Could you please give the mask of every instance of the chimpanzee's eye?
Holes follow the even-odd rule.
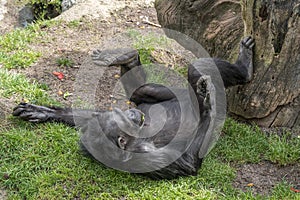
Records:
[[[134,112],[132,111],[131,110],[128,116],[131,120],[134,120],[136,117]]]

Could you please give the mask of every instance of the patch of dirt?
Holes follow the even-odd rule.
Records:
[[[155,31],[159,28],[143,23],[141,16],[147,16],[151,22],[157,23],[156,18],[156,13],[154,7],[127,7],[114,14],[111,18],[104,20],[89,19],[84,17],[80,19],[78,24],[72,27],[68,22],[64,22],[59,26],[44,27],[42,31],[47,32],[47,35],[40,37],[38,43],[32,45],[32,49],[41,52],[42,56],[36,64],[26,69],[16,70],[36,80],[40,83],[49,85],[49,92],[51,96],[66,106],[71,106],[75,97],[62,98],[64,93],[74,94],[74,86],[78,77],[84,70],[93,50],[98,49],[106,49],[103,46],[111,48],[124,47],[117,43],[126,44],[128,48],[133,45],[130,41],[123,38],[124,41],[112,41],[120,35],[125,34],[131,29],[135,29],[141,32]],[[98,88],[100,88],[96,95],[99,100],[96,108],[108,109],[114,99],[110,96],[118,77],[120,70],[116,67],[103,68],[104,73],[99,80]],[[57,60],[60,58],[66,58],[73,61],[74,64],[70,67],[58,66]],[[64,80],[60,80],[52,74],[54,72],[62,72],[65,76]]]
[[[293,165],[289,166],[279,166],[269,162],[264,162],[257,164],[245,164],[237,168],[237,176],[233,184],[233,186],[245,192],[250,190],[254,194],[266,195],[270,195],[272,190],[277,184],[281,182],[285,182],[289,184],[296,189],[300,189],[300,164]]]
[[[0,200],[4,200],[7,199],[7,194],[5,190],[0,189]]]

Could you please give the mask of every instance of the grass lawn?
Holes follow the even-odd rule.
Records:
[[[215,147],[205,160],[197,177],[185,177],[173,180],[154,181],[143,177],[107,168],[80,153],[77,143],[79,136],[79,131],[58,123],[34,124],[21,121],[10,116],[1,119],[0,138],[0,187],[8,192],[8,199],[275,199],[300,199],[300,195],[290,190],[290,185],[283,180],[276,185],[269,196],[253,195],[250,185],[247,193],[232,187],[236,176],[238,166],[248,163],[259,163],[263,161],[268,161],[281,165],[290,165],[300,163],[300,137],[294,137],[292,133],[286,132],[284,136],[280,137],[276,134],[267,135],[257,127],[240,124],[231,119],[227,120],[221,137]],[[30,27],[22,31],[18,30],[10,34],[0,37],[0,76],[0,99],[15,101],[25,100],[33,103],[59,105],[59,103],[51,99],[47,93],[47,86],[38,84],[22,75],[9,70],[16,67],[27,67],[38,59],[39,53],[31,50],[28,45],[37,33],[38,27]]]

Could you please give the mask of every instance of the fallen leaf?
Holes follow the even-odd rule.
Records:
[[[64,74],[62,72],[58,72],[54,71],[53,74],[53,75],[57,76],[58,79],[61,80],[64,78]]]
[[[27,103],[29,103],[29,100],[27,98],[23,98],[22,101],[22,102]]]
[[[131,101],[126,101],[126,104],[130,105],[131,103]]]
[[[62,94],[64,93],[60,90],[56,93],[60,96],[64,95]]]
[[[114,78],[118,79],[119,77],[120,79],[120,75],[116,74],[115,76],[114,74]]]
[[[250,183],[246,185],[249,187],[253,187],[254,185],[254,183]]]
[[[300,190],[298,189],[296,189],[292,187],[291,186],[290,190],[296,193],[300,193]]]

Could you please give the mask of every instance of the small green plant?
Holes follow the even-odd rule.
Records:
[[[59,66],[67,67],[71,67],[74,63],[72,60],[66,57],[61,57],[63,58],[58,58],[57,61],[56,61]]]
[[[59,0],[29,0],[29,4],[32,7],[34,14],[36,20],[40,19],[43,20],[47,19],[51,19],[57,16],[62,13],[61,2],[63,1]]]
[[[151,52],[152,52],[156,49],[160,49],[166,47],[170,44],[169,41],[169,40],[166,36],[156,35],[152,33],[144,35],[139,32],[140,31],[133,30],[129,30],[127,33],[129,37],[133,39],[134,43],[134,48],[136,48],[139,52],[140,58],[142,63],[145,64],[150,64],[151,62]]]
[[[176,71],[183,76],[186,77],[188,76],[188,67],[186,66],[175,66],[174,70]]]
[[[74,21],[70,21],[67,25],[71,28],[78,28],[80,26],[81,22],[78,20],[72,20]]]

